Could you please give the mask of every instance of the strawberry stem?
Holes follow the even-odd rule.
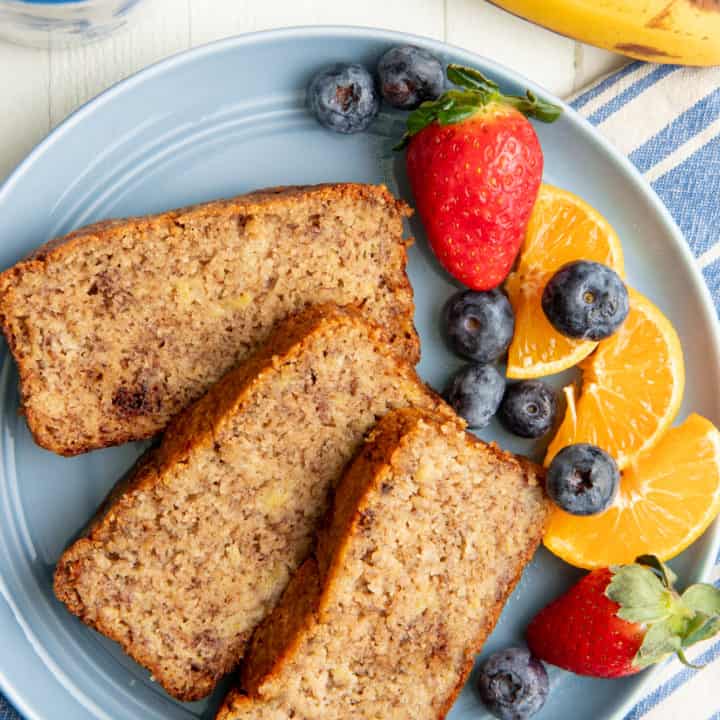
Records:
[[[459,88],[448,89],[438,100],[424,102],[408,116],[406,132],[395,149],[399,150],[406,146],[410,138],[434,122],[443,125],[458,123],[470,117],[487,105],[493,102],[513,107],[525,115],[547,123],[554,122],[563,113],[560,107],[540,99],[535,94],[528,90],[525,96],[506,95],[501,92],[498,85],[476,69],[450,63],[447,69],[447,79]]]
[[[514,107],[525,115],[536,119],[546,123],[551,123],[558,119],[562,113],[562,109],[558,106],[551,104],[536,97],[533,92],[527,89],[525,97],[500,95],[501,101]]]
[[[705,665],[694,664],[688,661],[688,660],[682,649],[677,650],[676,654],[681,663],[687,667],[691,669],[697,670],[704,669]]]
[[[548,123],[552,123],[559,118],[563,110],[558,106],[539,99],[532,91],[527,90],[525,96],[506,95],[501,92],[498,85],[489,79],[476,69],[454,64],[450,64],[447,69],[447,76],[449,81],[466,89],[483,92],[489,94],[489,101],[495,100],[514,107],[525,115]]]

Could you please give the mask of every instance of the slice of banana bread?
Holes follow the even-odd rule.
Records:
[[[419,358],[419,345],[412,323],[413,295],[405,273],[407,242],[403,240],[402,219],[410,210],[381,186],[344,184],[309,187],[279,188],[148,217],[97,223],[50,243],[0,276],[0,324],[19,368],[22,403],[30,429],[39,445],[66,456],[150,436],[163,429],[171,418],[259,345],[268,335],[274,323],[309,304],[328,302],[359,305],[368,317],[387,330],[392,344],[412,363]]]
[[[243,692],[232,691],[218,715],[219,720],[310,720],[383,719],[432,720],[445,716],[469,673],[475,655],[492,629],[506,600],[541,539],[548,510],[539,479],[540,470],[474,438],[455,423],[417,410],[401,410],[385,415],[338,485],[331,521],[319,535],[317,549],[294,576],[277,607],[255,631],[242,671]]]
[[[376,420],[390,410],[408,405],[434,409],[451,417],[452,412],[385,343],[383,333],[367,324],[357,312],[333,307],[312,308],[280,325],[265,347],[211,388],[207,394],[170,424],[162,442],[110,496],[86,534],[61,556],[55,572],[55,593],[80,619],[121,644],[127,653],[149,669],[168,692],[185,701],[202,697],[239,661],[252,630],[277,601],[292,574],[310,550],[317,519],[326,511],[328,493]]]

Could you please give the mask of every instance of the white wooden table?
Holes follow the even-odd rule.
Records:
[[[251,31],[295,25],[348,24],[395,29],[444,40],[488,56],[528,76],[559,96],[567,96],[593,79],[626,62],[621,57],[563,38],[512,16],[482,0],[150,0],[132,16],[130,28],[96,44],[69,50],[31,50],[0,42],[0,183],[29,151],[71,111],[112,84],[151,63],[182,50],[220,38]]]

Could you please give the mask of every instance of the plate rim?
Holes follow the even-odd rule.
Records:
[[[303,25],[249,32],[217,40],[180,51],[153,63],[118,81],[81,105],[49,132],[11,172],[0,186],[0,206],[8,193],[51,145],[62,141],[64,133],[83,121],[105,103],[154,77],[170,70],[231,48],[290,38],[317,39],[328,35],[400,42],[413,41],[442,53],[450,52],[480,61],[511,81],[522,85],[560,105],[570,121],[581,129],[587,140],[596,144],[604,155],[609,157],[626,180],[639,187],[666,231],[689,271],[691,282],[700,300],[706,325],[710,327],[710,343],[714,351],[712,361],[717,382],[714,387],[720,387],[720,332],[715,305],[708,287],[680,228],[656,192],[630,160],[569,104],[530,79],[492,58],[435,38],[394,30],[358,25],[323,24],[319,25]],[[618,709],[606,715],[606,720],[621,719],[655,683],[655,677],[665,664],[660,664],[645,674]],[[720,550],[720,517],[708,528],[710,549],[698,564],[696,582],[707,579]],[[0,665],[0,690],[28,720],[43,720],[15,690]],[[35,653],[31,638],[32,628],[25,628],[4,596],[3,603]],[[720,402],[720,393],[716,390],[716,402]],[[48,672],[53,672],[43,663]]]

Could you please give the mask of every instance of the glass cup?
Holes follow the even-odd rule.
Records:
[[[0,38],[15,43],[39,48],[58,47],[66,47],[87,43],[106,36],[126,24],[128,13],[143,0],[0,0]]]

